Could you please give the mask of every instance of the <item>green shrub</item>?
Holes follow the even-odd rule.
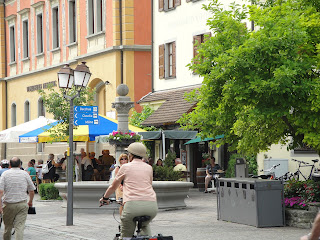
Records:
[[[183,174],[181,172],[173,171],[173,169],[175,165],[176,153],[172,151],[169,150],[169,151],[166,156],[166,157],[163,162],[163,166],[157,166],[155,165],[153,166],[154,178],[155,181],[177,181],[181,178]]]
[[[42,200],[61,200],[63,199],[59,196],[59,192],[58,189],[54,187],[54,183],[43,183],[39,185],[39,194]]]
[[[156,181],[177,181],[184,175],[179,171],[173,171],[173,166],[158,166],[154,165],[153,168],[154,175],[153,180]]]
[[[228,178],[235,177],[235,172],[236,158],[243,158],[246,160],[248,167],[248,174],[258,175],[257,174],[257,163],[256,156],[254,155],[245,156],[240,154],[232,154],[230,157],[228,164],[228,167],[226,171],[225,176]]]

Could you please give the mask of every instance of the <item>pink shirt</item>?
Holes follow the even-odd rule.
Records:
[[[154,191],[152,186],[153,174],[153,170],[151,166],[139,159],[133,159],[131,162],[122,166],[121,167],[112,184],[112,185],[116,187],[120,184],[122,180],[124,180],[123,187],[123,202],[134,201],[156,201],[156,195]]]

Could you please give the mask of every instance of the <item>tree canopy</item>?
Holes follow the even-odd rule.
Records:
[[[267,149],[273,144],[281,143],[286,144],[291,148],[304,144],[311,147],[320,152],[320,57],[320,17],[318,1],[310,0],[267,0],[264,4],[246,5],[240,6],[233,3],[228,9],[224,9],[217,0],[212,0],[209,4],[202,7],[213,15],[206,23],[214,33],[212,37],[197,47],[198,54],[189,65],[190,69],[204,78],[202,86],[199,91],[189,94],[188,98],[199,102],[193,111],[184,115],[178,122],[186,129],[199,129],[202,138],[224,134],[224,138],[217,141],[218,145],[228,143],[231,149],[244,153],[256,153]],[[253,31],[245,26],[245,22],[253,21],[256,27]]]
[[[50,129],[52,137],[54,137],[57,142],[59,139],[63,138],[69,134],[69,128],[70,106],[70,102],[63,97],[64,94],[62,90],[56,91],[57,89],[50,86],[47,91],[43,90],[38,91],[41,96],[43,100],[43,103],[47,112],[53,114],[54,120],[60,120],[62,124],[59,125],[59,129],[54,128]],[[81,90],[79,97],[74,98],[74,106],[92,106],[94,98],[94,91],[88,87]],[[68,91],[68,95],[73,96],[79,91],[74,87]]]

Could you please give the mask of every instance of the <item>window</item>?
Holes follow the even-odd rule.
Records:
[[[70,0],[69,3],[69,43],[73,43],[76,42],[76,13],[75,2],[74,0]]]
[[[194,44],[193,53],[193,57],[196,57],[198,53],[197,50],[197,49],[199,45],[199,44],[204,43],[207,39],[211,37],[211,32],[207,32],[209,33],[206,33],[194,36],[193,39],[193,46]]]
[[[37,54],[43,53],[44,49],[43,48],[43,19],[42,14],[38,14],[37,17]]]
[[[58,7],[54,7],[53,9],[52,7],[52,49],[58,48],[59,46],[59,11]]]
[[[26,21],[23,21],[23,58],[28,58],[29,56],[29,39],[28,20],[24,20]]]
[[[167,11],[171,10],[180,5],[181,5],[181,0],[158,0],[159,6],[159,11]]]
[[[10,36],[9,34],[10,38],[10,62],[14,62],[16,61],[15,50],[16,52],[15,45],[16,45],[15,42],[15,27],[14,25],[10,27],[9,30]]]
[[[38,101],[38,117],[41,116],[45,116],[45,110],[43,100],[41,97]]]
[[[103,29],[103,5],[102,0],[89,0],[88,3],[88,31],[89,35],[101,32]]]
[[[176,46],[175,42],[171,42],[159,46],[159,77],[160,79],[167,78],[172,78],[176,77]]]
[[[44,143],[37,143],[37,152],[39,153],[43,153],[44,151]]]
[[[16,105],[14,102],[11,106],[11,127],[17,126],[16,125]]]
[[[30,121],[30,105],[29,101],[26,101],[24,105],[24,122],[26,122]]]

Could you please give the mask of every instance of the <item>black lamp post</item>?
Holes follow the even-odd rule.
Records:
[[[63,89],[63,95],[65,99],[70,101],[69,131],[69,155],[67,171],[68,179],[67,178],[68,183],[67,190],[67,216],[66,225],[69,226],[73,225],[73,161],[73,131],[74,111],[73,102],[75,98],[80,96],[81,89],[86,87],[88,83],[91,76],[89,69],[83,61],[82,63],[77,66],[74,71],[67,63],[64,67],[62,67],[58,73],[58,79],[59,87]],[[68,90],[70,90],[74,85],[78,92],[72,96],[68,95]]]

